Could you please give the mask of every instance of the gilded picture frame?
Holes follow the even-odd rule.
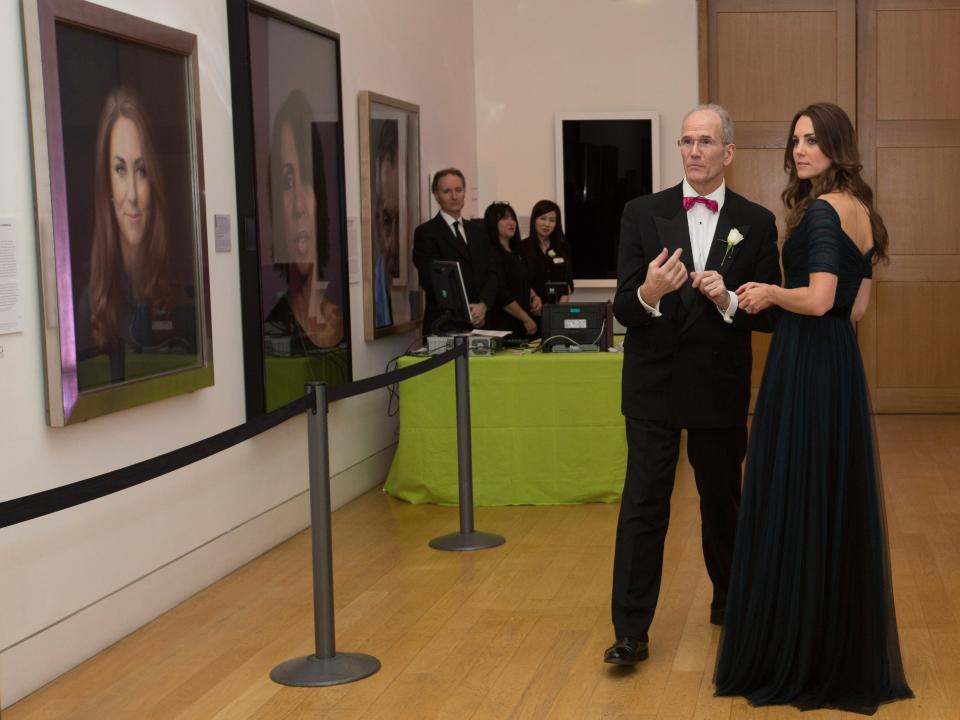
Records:
[[[21,0],[31,121],[48,424],[59,427],[209,386],[214,382],[208,276],[197,40],[193,34],[80,0]]]
[[[369,91],[360,91],[358,98],[358,114],[360,149],[362,276],[363,287],[365,339],[370,340],[411,331],[420,327],[423,304],[423,296],[412,260],[413,231],[420,221],[420,149],[418,105]]]

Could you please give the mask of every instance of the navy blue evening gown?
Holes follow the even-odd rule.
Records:
[[[821,318],[782,311],[769,351],[752,424],[728,598],[715,675],[717,695],[743,695],[754,705],[791,704],[803,709],[829,707],[871,715],[880,703],[913,696],[904,677],[896,624],[880,475],[865,377],[850,312],[862,280],[871,276],[871,250],[865,256],[841,228],[837,212],[825,200],[814,200],[783,248],[785,288],[806,287],[811,272],[829,272],[839,277],[834,307]]]

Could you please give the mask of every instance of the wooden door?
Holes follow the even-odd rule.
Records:
[[[857,329],[876,412],[960,412],[960,237],[957,190],[960,173],[960,55],[957,40],[960,35],[960,0],[860,0],[858,6],[859,136],[866,177],[875,191],[875,201],[890,233],[891,264],[876,268],[872,307]]]
[[[700,101],[718,103],[729,111],[734,121],[736,154],[726,180],[732,189],[775,213],[782,245],[784,210],[780,195],[786,183],[783,160],[790,120],[799,108],[817,101],[835,102],[856,118],[856,0],[699,0],[700,48]],[[754,333],[753,394],[759,384],[770,335]]]

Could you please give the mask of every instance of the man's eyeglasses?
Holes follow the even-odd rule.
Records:
[[[697,145],[706,150],[716,147],[721,146],[723,143],[709,136],[698,138],[682,137],[677,142],[679,148],[686,150],[692,150]]]

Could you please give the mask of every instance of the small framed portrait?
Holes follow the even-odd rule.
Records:
[[[79,0],[23,0],[23,24],[29,86],[44,327],[48,423],[61,426],[213,384],[196,35]]]
[[[420,215],[419,106],[367,91],[360,91],[358,103],[361,177],[361,216],[365,338],[370,340],[419,328],[423,301],[416,270],[412,261],[412,237]]]
[[[350,382],[352,375],[345,205],[339,35],[251,0],[228,0],[238,212],[243,239],[240,250],[246,405],[248,419],[272,410],[303,396],[305,384],[312,381],[333,385]]]

